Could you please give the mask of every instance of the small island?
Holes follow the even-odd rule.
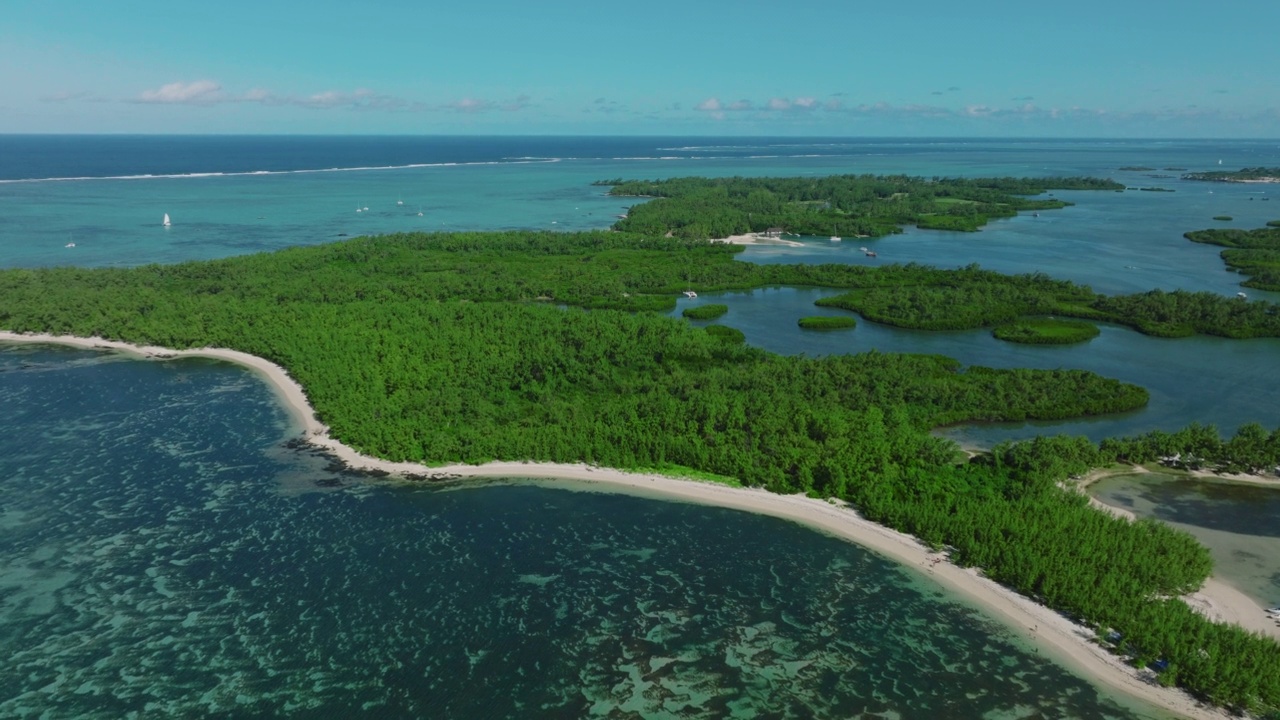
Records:
[[[729,309],[727,305],[723,304],[708,304],[684,309],[681,314],[687,318],[697,320],[710,320],[718,318],[727,313]]]
[[[1226,215],[1216,215],[1218,216],[1213,216],[1212,220],[1219,221],[1223,221],[1228,222],[1233,221],[1233,217]]]
[[[1123,166],[1117,169],[1120,171],[1137,172],[1143,172],[1152,171],[1157,168],[1145,166]]]
[[[857,322],[855,318],[846,316],[811,316],[798,319],[798,324],[802,329],[815,330],[826,330],[852,328],[856,326]]]
[[[1091,323],[1077,320],[1067,320],[1050,318],[1023,318],[1011,323],[995,327],[992,331],[993,336],[1004,341],[1027,344],[1058,345],[1073,344],[1088,341],[1100,334],[1099,328]]]

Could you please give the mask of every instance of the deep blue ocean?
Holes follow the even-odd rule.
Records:
[[[922,577],[849,544],[777,519],[544,483],[411,486],[339,472],[328,459],[290,445],[297,434],[268,388],[245,370],[212,361],[140,362],[105,353],[0,346],[0,607],[0,717],[735,717],[1120,718],[1164,716],[1103,692],[1032,651],[1003,628]],[[665,138],[0,137],[0,266],[133,265],[229,256],[374,232],[519,228],[566,230],[607,227],[626,204],[590,182],[619,177],[897,173],[917,175],[1105,175],[1135,186],[1164,185],[1176,192],[1071,193],[1075,207],[997,222],[978,235],[915,231],[874,241],[883,261],[1046,272],[1112,292],[1183,288],[1235,295],[1240,277],[1223,270],[1216,251],[1180,238],[1225,213],[1241,228],[1280,218],[1280,206],[1263,187],[1191,184],[1162,169],[1280,165],[1280,142]],[[779,352],[832,353],[871,349],[936,352],[991,366],[1085,367],[1151,387],[1153,407],[1123,417],[1053,425],[955,429],[956,437],[976,442],[1063,429],[1097,435],[1202,422],[1280,424],[1276,341],[1155,340],[1115,327],[1082,348],[1026,348],[999,343],[984,333],[913,333],[861,323],[853,333],[816,336],[795,330],[796,313],[813,314],[818,290],[770,289],[696,300],[731,304],[723,322],[744,329],[750,342]],[[855,248],[809,237],[802,248],[752,248],[746,262],[868,262]]]

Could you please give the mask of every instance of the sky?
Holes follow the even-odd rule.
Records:
[[[1280,14],[1277,0],[1078,1],[1068,3],[926,0],[898,3],[851,0],[647,0],[637,3],[567,0],[371,0],[364,2],[269,0],[1,0],[0,5],[0,133],[476,134],[496,135],[926,136],[1280,138],[1280,55],[1274,40]]]

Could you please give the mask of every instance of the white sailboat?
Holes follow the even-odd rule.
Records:
[[[419,206],[419,209],[417,213],[417,216],[422,217],[424,214],[421,208],[421,206]]]
[[[170,217],[166,212],[163,216],[162,226],[167,227],[171,227],[171,222]]]
[[[402,197],[403,196],[398,196],[397,205],[398,206],[403,206],[404,204]]]
[[[831,243],[832,242],[841,242],[842,238],[834,233],[835,233],[835,229],[833,227],[833,234],[830,238]]]

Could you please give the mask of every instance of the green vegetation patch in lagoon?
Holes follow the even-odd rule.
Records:
[[[1280,228],[1280,220],[1271,220],[1265,224],[1269,227]]]
[[[1123,171],[1130,171],[1139,172],[1152,171],[1157,169],[1153,167],[1141,166],[1123,166],[1117,169]]]
[[[814,330],[826,330],[852,328],[856,326],[857,322],[855,318],[846,316],[811,316],[798,319],[798,324],[800,328]]]
[[[687,308],[682,311],[682,315],[687,318],[697,320],[710,320],[718,318],[726,314],[729,309],[727,305],[723,304],[708,304]]]
[[[993,337],[1010,342],[1030,344],[1061,345],[1078,343],[1087,341],[1101,334],[1098,327],[1085,321],[1048,318],[1023,318],[1011,323],[995,327],[992,331]]]
[[[1149,192],[1177,192],[1173,189],[1166,188],[1160,187],[1141,187],[1136,189],[1140,191]]]

